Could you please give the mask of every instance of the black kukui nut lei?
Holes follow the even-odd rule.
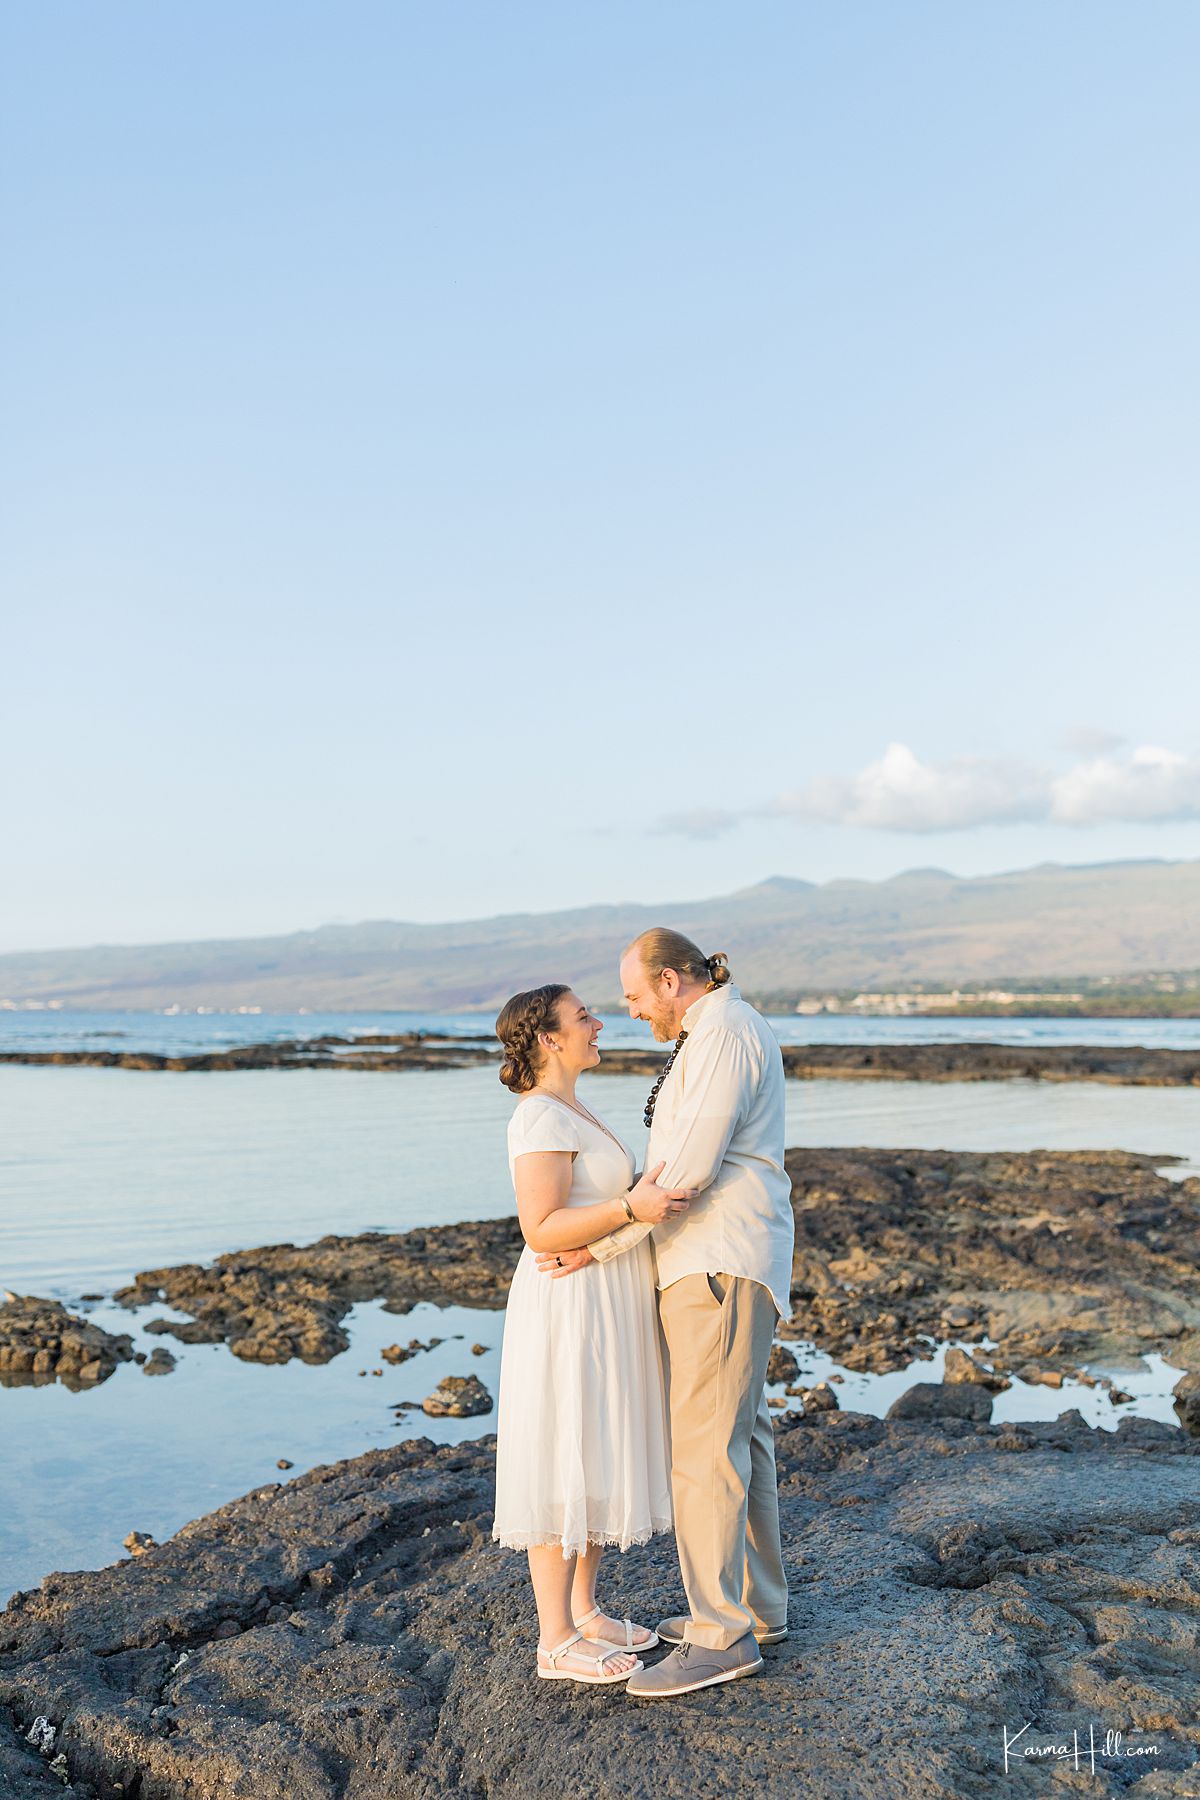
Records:
[[[644,1114],[644,1123],[647,1129],[651,1126],[658,1094],[678,1055],[689,1034],[687,1030],[682,1030],[676,1040],[673,1049],[657,1079],[647,1101]]]

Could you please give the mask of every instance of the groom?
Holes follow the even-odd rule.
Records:
[[[665,1659],[632,1675],[626,1691],[641,1697],[669,1697],[752,1674],[763,1666],[759,1645],[786,1638],[787,1590],[781,1555],[772,1424],[763,1389],[778,1316],[789,1317],[794,1224],[784,1158],[784,1071],[778,1042],[765,1022],[732,984],[724,955],[706,956],[684,935],[657,927],[638,936],[621,959],[621,981],[630,1016],[649,1021],[658,1041],[676,1043],[647,1103],[647,1169],[665,1160],[660,1183],[701,1190],[684,1216],[654,1227],[661,1323],[667,1351],[675,1530],[690,1615],[661,1622],[658,1635],[678,1647]],[[622,1253],[649,1229],[633,1223],[563,1260],[573,1268]]]

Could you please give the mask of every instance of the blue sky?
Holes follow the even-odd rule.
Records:
[[[3,894],[0,949],[276,931],[359,917],[439,918],[725,892],[777,872],[820,880],[935,863],[967,874],[1049,860],[1200,856],[1197,660],[1197,8],[1101,4],[605,5],[61,4],[49,0],[0,21],[5,286]]]

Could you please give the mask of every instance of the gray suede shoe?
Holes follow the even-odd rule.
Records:
[[[685,1642],[655,1665],[635,1670],[626,1684],[626,1693],[645,1698],[672,1697],[753,1674],[765,1665],[752,1633],[748,1634],[728,1649],[714,1650]]]
[[[662,1642],[678,1646],[685,1641],[685,1629],[690,1620],[685,1616],[674,1616],[660,1622],[657,1628],[657,1635]],[[760,1645],[772,1645],[786,1640],[790,1634],[786,1624],[778,1627],[755,1628],[753,1636]],[[637,1650],[641,1650],[644,1646],[638,1645]]]

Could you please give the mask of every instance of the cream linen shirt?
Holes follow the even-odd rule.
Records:
[[[653,1229],[658,1285],[661,1289],[690,1274],[723,1272],[752,1279],[767,1287],[781,1316],[791,1317],[790,1288],[794,1235],[790,1180],[784,1168],[785,1080],[780,1046],[769,1026],[731,983],[701,995],[684,1013],[681,1026],[689,1034],[658,1096],[646,1153],[646,1169],[666,1161],[658,1182],[665,1187],[700,1189],[683,1218],[665,1220]],[[651,1228],[639,1222],[623,1226],[588,1246],[597,1261],[605,1261],[641,1240]]]

